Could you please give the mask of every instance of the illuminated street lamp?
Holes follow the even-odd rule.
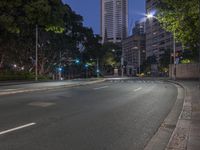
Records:
[[[96,69],[97,77],[98,79],[100,75],[99,62],[99,58],[95,59],[90,59],[92,62],[92,60],[96,60],[96,67],[97,65]]]
[[[174,72],[173,70],[174,76],[174,80],[176,80],[176,41],[175,36],[176,34],[174,30],[173,35],[173,40],[174,38],[173,45],[173,49],[174,63]],[[147,19],[149,19],[153,18],[157,19],[158,18],[154,16],[153,13],[149,13],[147,14],[146,15]]]
[[[151,13],[148,13],[146,16],[148,19],[156,17]]]
[[[136,46],[136,47],[131,48],[134,50],[138,50],[138,74],[142,73],[141,72],[141,52],[140,48]]]
[[[38,25],[36,25],[36,38],[35,45],[36,43],[35,48],[35,58],[36,56],[35,61],[35,81],[39,80],[38,79]]]
[[[85,64],[85,65],[86,70],[89,66],[88,64]]]
[[[77,58],[75,61],[76,64],[79,64],[80,62],[79,58],[78,60]]]
[[[63,71],[62,70],[61,66],[59,69],[58,67],[59,72]]]
[[[12,66],[15,68],[17,68],[17,65],[15,64]]]

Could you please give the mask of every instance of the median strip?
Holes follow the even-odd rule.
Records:
[[[30,123],[28,124],[27,124],[14,128],[0,132],[0,135],[3,135],[11,132],[25,128],[35,125],[37,124],[35,123]]]

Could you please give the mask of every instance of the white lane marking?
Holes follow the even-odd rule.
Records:
[[[141,87],[136,89],[135,88],[134,92],[141,90],[142,88]]]
[[[11,129],[0,132],[0,136],[1,135],[11,132],[22,129],[23,128],[25,128],[31,126],[36,125],[36,123],[30,123],[25,125],[24,125]]]
[[[55,103],[47,102],[32,102],[27,105],[31,106],[44,107],[48,107],[54,105],[55,105]]]
[[[16,90],[18,89],[0,89],[0,91],[11,91]]]
[[[108,86],[104,86],[102,87],[94,88],[94,90],[105,89],[103,88],[108,88]]]

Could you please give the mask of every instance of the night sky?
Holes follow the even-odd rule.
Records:
[[[69,4],[74,11],[79,14],[83,16],[84,20],[84,25],[88,27],[92,27],[95,33],[98,34],[100,33],[100,0],[63,0],[65,4],[66,3]],[[131,33],[131,29],[135,21],[140,19],[143,18],[145,11],[145,0],[129,0],[129,34]]]

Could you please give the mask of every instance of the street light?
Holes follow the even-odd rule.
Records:
[[[97,77],[98,79],[100,75],[99,62],[99,58],[95,59],[90,59],[92,62],[92,60],[96,60],[96,67],[97,65],[96,69]]]
[[[198,64],[199,72],[199,89],[200,87],[200,40],[199,43],[199,66]],[[199,4],[199,12],[200,10],[200,0],[198,4]],[[200,21],[200,12],[199,14],[199,23]],[[200,32],[199,34],[199,41],[200,39]]]
[[[175,32],[174,30],[173,37],[174,37],[173,40],[174,40],[173,43],[173,48],[174,52],[173,50],[174,55],[173,53],[174,57],[174,80],[176,80],[176,41],[175,36]]]
[[[97,78],[99,78],[99,72],[100,74],[99,65],[99,59],[97,57],[97,72],[96,70],[97,74]]]
[[[17,65],[15,64],[12,66],[15,68],[17,68]]]
[[[173,41],[174,39],[173,44],[173,48],[174,62],[174,71],[173,69],[174,76],[174,80],[176,80],[176,41],[175,36],[176,34],[174,29],[173,36]],[[149,19],[153,18],[157,19],[158,18],[151,13],[147,13],[149,14],[146,14],[146,17]],[[170,57],[171,57],[171,56],[170,55]]]
[[[154,18],[154,15],[150,13],[149,12],[146,16],[148,19],[153,18]]]
[[[138,72],[140,75],[141,69],[141,52],[139,47],[135,46],[134,48],[133,46],[133,49],[138,50]]]
[[[124,75],[124,52],[122,48],[121,62],[121,76],[123,79]]]
[[[75,63],[78,64],[80,63],[80,60],[79,59],[75,59]]]
[[[38,26],[36,23],[36,49],[35,53],[36,57],[35,55],[36,58],[35,61],[35,81],[39,80],[38,79]]]

